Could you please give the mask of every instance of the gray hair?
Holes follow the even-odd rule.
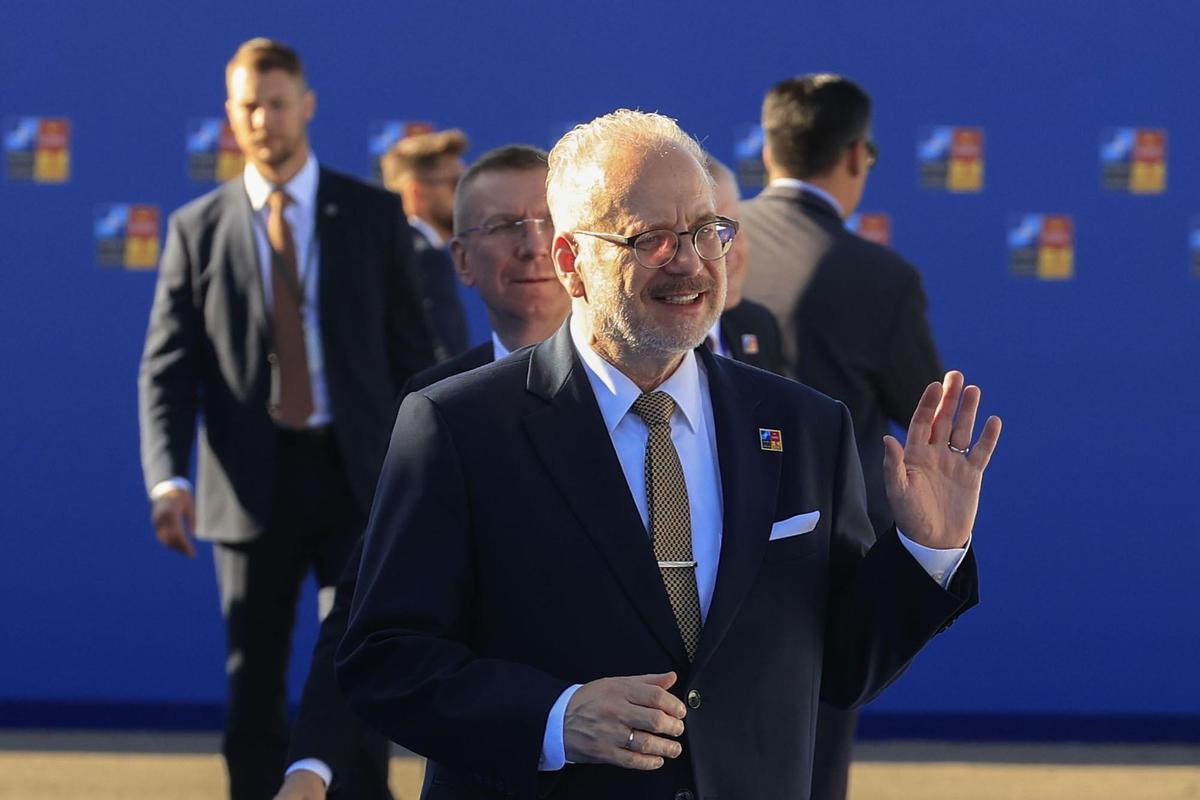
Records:
[[[605,169],[620,154],[632,152],[663,152],[676,149],[691,155],[700,166],[706,165],[706,158],[698,142],[679,127],[675,120],[660,114],[626,109],[619,109],[580,125],[565,134],[550,151],[547,184],[547,201],[557,229],[565,231],[602,222],[613,211],[613,190],[622,184],[611,185]]]

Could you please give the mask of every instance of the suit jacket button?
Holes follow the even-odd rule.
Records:
[[[701,704],[701,695],[697,690],[693,689],[687,693],[686,700],[688,706],[693,709],[699,708]]]
[[[273,366],[278,363],[278,359],[277,355],[273,352],[272,352],[267,355],[267,360],[269,364]]]
[[[684,789],[676,792],[674,796],[674,800],[694,800],[694,794],[689,790]]]

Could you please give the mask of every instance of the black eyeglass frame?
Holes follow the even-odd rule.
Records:
[[[736,220],[719,216],[690,230],[678,231],[662,228],[657,228],[640,232],[631,236],[623,236],[616,234],[583,230],[575,230],[570,233],[591,236],[610,243],[631,248],[639,265],[648,269],[660,269],[671,263],[678,254],[680,242],[685,235],[690,237],[694,252],[703,261],[715,261],[727,255],[740,228],[740,223]],[[665,232],[675,235],[675,246],[670,256],[661,264],[651,266],[644,263],[636,246],[636,241],[644,236]],[[722,224],[732,227],[733,233],[723,248],[720,255],[712,258],[706,258],[700,253],[697,241],[698,234],[707,227]]]
[[[485,224],[472,227],[457,233],[455,237],[463,237],[480,232],[485,236],[497,235],[497,231],[504,229],[499,235],[504,236],[510,231],[514,237],[523,236],[527,226],[533,225],[537,226],[544,225],[549,227],[549,232],[553,234],[553,221],[548,218],[523,218],[490,224]],[[534,231],[539,233],[535,226]]]

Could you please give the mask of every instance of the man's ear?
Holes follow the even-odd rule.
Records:
[[[311,89],[306,89],[303,98],[305,119],[306,123],[311,122],[315,114],[316,106],[316,93]]]
[[[460,281],[467,287],[472,287],[476,285],[476,280],[467,263],[467,254],[465,246],[462,240],[457,237],[450,239],[449,248],[455,271]]]
[[[765,137],[764,138],[761,153],[761,159],[764,165],[765,170],[769,174],[774,170],[774,158],[769,145]]]
[[[862,139],[854,141],[846,150],[842,163],[844,164],[846,172],[852,177],[857,178],[867,170],[867,165],[866,148]]]
[[[577,249],[578,245],[570,239],[568,234],[558,234],[554,240],[551,251],[551,257],[560,281],[569,295],[573,297],[586,298],[586,291],[582,280],[577,269],[578,254]]]

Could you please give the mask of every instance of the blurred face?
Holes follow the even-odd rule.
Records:
[[[416,210],[417,215],[446,230],[451,230],[454,226],[453,212],[455,190],[465,170],[465,165],[459,156],[444,155],[439,158],[437,164],[433,168],[419,172],[414,178],[422,187],[420,203],[422,208]]]
[[[461,280],[468,286],[476,287],[488,309],[494,329],[501,330],[512,324],[557,326],[567,316],[570,301],[557,278],[549,257],[549,250],[553,237],[553,226],[548,222],[540,227],[532,224],[523,225],[515,232],[504,227],[505,223],[523,219],[550,219],[545,192],[546,172],[543,168],[517,171],[492,171],[479,174],[466,189],[469,193],[465,206],[466,218],[458,227],[463,230],[480,226],[501,226],[490,233],[484,230],[456,237],[451,241],[451,251]]]
[[[631,248],[576,234],[578,253],[573,266],[580,282],[576,290],[590,316],[594,347],[619,367],[623,357],[667,361],[699,345],[720,314],[725,300],[725,258],[705,262],[698,257],[690,236],[682,236],[676,257],[658,270],[640,266]],[[631,175],[628,188],[614,187],[615,223],[581,227],[630,237],[655,228],[676,231],[692,230],[716,217],[715,199],[703,168],[686,152],[671,150],[665,153],[637,154],[617,158],[605,168],[609,177]]]
[[[743,227],[734,239],[731,247],[725,258],[727,281],[727,294],[724,308],[729,309],[738,305],[742,299],[742,288],[745,278],[749,252],[748,238]],[[715,189],[717,214],[735,220],[740,220],[738,187],[733,179],[722,172],[720,177],[717,181]]]
[[[285,171],[290,167],[299,168],[307,156],[307,125],[314,113],[315,97],[298,78],[278,69],[260,73],[239,65],[228,77],[226,109],[231,128],[239,147],[247,160],[265,174]]]

